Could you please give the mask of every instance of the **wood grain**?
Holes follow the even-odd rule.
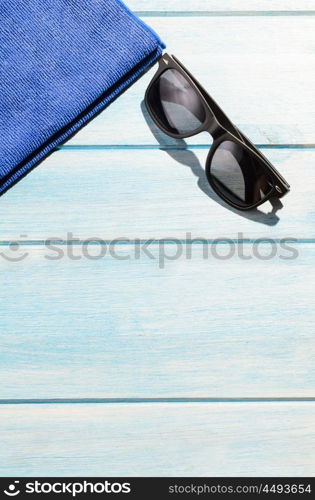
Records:
[[[265,149],[264,152],[291,184],[292,190],[283,200],[283,208],[274,213],[270,203],[266,203],[259,210],[247,213],[230,210],[211,190],[204,173],[207,150],[110,150],[88,150],[80,151],[61,151],[54,154],[1,199],[0,239],[4,241],[15,240],[40,240],[51,238],[66,240],[68,232],[72,232],[74,237],[83,239],[95,237],[109,239],[120,237],[131,238],[175,238],[186,239],[188,232],[194,237],[213,239],[220,237],[239,238],[239,232],[246,238],[268,237],[277,238],[314,238],[314,195],[315,187],[314,174],[315,150]]]
[[[166,18],[144,18],[156,30],[168,45],[168,51],[175,54],[200,81],[236,124],[257,144],[314,144],[315,130],[315,102],[313,96],[313,88],[315,61],[315,16],[291,17],[201,17],[191,17]],[[124,144],[155,145],[156,141],[143,118],[140,106],[147,86],[155,71],[151,70],[114,103],[73,138],[68,144],[85,145],[120,145]],[[197,136],[188,141],[193,144],[207,144],[210,137],[206,134]]]
[[[307,11],[311,12],[315,10],[315,4],[314,0],[284,0],[278,0],[275,2],[270,2],[270,0],[240,0],[229,0],[227,3],[220,0],[161,0],[126,0],[125,3],[132,9],[136,11],[153,12],[165,13],[166,16],[168,12],[185,12],[189,13],[198,12],[223,12],[227,13],[230,12],[235,13],[247,11],[248,12],[257,12],[262,11],[267,15],[271,12],[277,12],[290,11],[294,13],[302,11]]]
[[[314,268],[315,250],[313,245],[299,245],[296,249],[299,255],[294,261],[280,258],[291,256],[291,252],[276,246],[277,256],[270,260],[259,260],[250,244],[243,248],[244,255],[253,259],[244,260],[236,254],[229,260],[219,260],[215,255],[223,256],[232,252],[228,245],[218,247],[205,259],[202,244],[192,247],[191,259],[187,261],[186,246],[177,260],[165,261],[165,268],[159,268],[158,253],[174,256],[178,250],[175,245],[149,246],[150,258],[142,252],[136,260],[134,246],[122,245],[114,249],[120,260],[113,259],[108,250],[104,258],[91,260],[100,253],[99,245],[89,248],[87,259],[80,246],[71,248],[76,260],[66,254],[69,248],[59,248],[66,256],[60,261],[47,260],[47,256],[56,257],[56,251],[36,246],[24,247],[29,255],[22,261],[14,264],[0,260],[3,286],[1,333],[0,399],[20,398],[159,397],[314,397]],[[259,244],[259,255],[270,256],[270,244]]]
[[[0,406],[0,416],[2,424],[0,432],[2,452],[0,471],[2,476],[135,476],[308,476],[314,476],[314,463],[315,437],[314,432],[315,404],[272,403],[242,404],[162,404],[148,405],[144,404],[128,405],[44,405]]]
[[[159,133],[140,104],[154,68],[37,169],[1,198],[0,266],[2,278],[0,346],[0,476],[12,476],[308,476],[315,474],[314,397],[314,213],[315,107],[313,87],[315,62],[315,0],[255,0],[167,0],[126,0],[168,43],[168,52],[176,54],[209,91],[230,117],[256,144],[270,147],[263,150],[290,182],[293,190],[283,201],[284,207],[275,214],[269,206],[247,216],[227,210],[208,189],[203,170],[210,139],[206,133],[179,143]],[[169,240],[149,247],[152,259],[142,253],[140,259],[113,260],[106,243],[85,245],[89,258],[82,254],[82,240],[95,237],[110,240],[118,237]],[[202,252],[213,248],[211,241],[219,236],[239,241],[230,260],[204,259]],[[269,261],[252,256],[254,238],[275,238],[277,255]],[[172,257],[178,249],[174,237],[184,241],[183,252],[192,251],[192,259],[165,260],[165,267],[159,268],[159,250]],[[58,261],[46,260],[45,238],[63,240],[57,249],[69,255]],[[296,260],[282,260],[289,252],[279,246],[282,237],[298,238]],[[121,242],[115,249],[122,259],[133,256],[135,246]],[[207,245],[187,243],[187,234],[208,239]],[[228,241],[215,246],[220,256],[229,251]],[[270,243],[259,244],[260,256],[270,253]],[[70,231],[79,240],[69,246]],[[93,261],[107,246],[107,256]],[[16,239],[24,244],[20,247],[9,244]],[[245,261],[239,252],[254,257]]]

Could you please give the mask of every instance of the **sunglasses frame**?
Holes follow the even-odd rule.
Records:
[[[257,207],[272,198],[280,198],[289,192],[290,186],[281,175],[269,161],[250,141],[229,119],[214,100],[175,56],[164,53],[159,60],[159,66],[146,91],[145,98],[145,104],[151,117],[159,128],[166,134],[174,138],[182,139],[194,136],[204,131],[209,133],[213,139],[206,161],[206,174],[209,183],[218,196],[231,206],[239,210],[250,210]],[[261,200],[251,205],[242,206],[235,203],[225,196],[217,187],[211,175],[211,161],[219,145],[223,142],[228,140],[239,144],[253,156],[257,158],[272,180],[272,187],[270,192]],[[175,69],[186,78],[201,100],[204,106],[205,112],[205,120],[203,124],[191,133],[178,134],[172,132],[165,128],[156,115],[149,102],[149,94],[153,86],[163,73],[169,69]]]

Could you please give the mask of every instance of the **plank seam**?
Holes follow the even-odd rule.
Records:
[[[157,144],[147,145],[99,145],[95,144],[69,145],[63,145],[56,149],[59,151],[79,151],[102,150],[160,150],[164,151],[183,150],[208,150],[211,144],[209,140],[209,144],[202,144],[168,145],[164,145],[162,146]],[[311,150],[315,149],[315,144],[286,144],[254,144],[261,149],[283,149],[306,150]]]
[[[263,11],[265,10],[257,11],[250,10],[236,11],[209,11],[139,11],[134,12],[140,17],[290,17],[315,16],[315,10],[273,10]]]
[[[238,398],[234,397],[229,398],[219,397],[200,397],[184,398],[169,397],[165,398],[61,398],[39,399],[0,399],[0,405],[13,405],[32,404],[36,405],[45,404],[133,404],[146,403],[150,404],[173,403],[287,403],[315,402],[315,397],[250,397]]]
[[[288,240],[293,241],[293,238],[288,237],[280,238],[276,238],[260,237],[253,239],[248,238],[244,239],[238,239],[230,238],[229,236],[212,239],[203,238],[201,235],[195,237],[191,240],[179,239],[177,237],[171,238],[159,238],[135,239],[137,240],[129,239],[117,240],[114,238],[111,240],[89,240],[88,244],[92,246],[109,245],[121,246],[136,245],[143,245],[150,241],[150,245],[155,246],[162,244],[169,244],[196,245],[213,244],[230,245],[231,243],[238,244],[251,245],[258,242],[263,243],[263,242],[270,243],[270,239],[275,243],[281,243]],[[13,240],[4,240],[0,241],[0,246],[6,247],[13,244],[21,246],[45,246],[48,242],[52,245],[73,246],[79,246],[86,244],[86,240],[82,239],[69,240],[53,239],[48,237],[44,240]],[[315,238],[304,239],[294,238],[294,243],[301,244],[315,244]]]

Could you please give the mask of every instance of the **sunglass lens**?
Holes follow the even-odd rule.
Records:
[[[227,200],[241,208],[248,208],[266,199],[270,194],[273,188],[272,179],[264,167],[263,162],[247,149],[238,143],[231,141],[223,141],[217,148],[211,160],[208,172],[217,191]]]
[[[206,115],[204,105],[198,94],[185,77],[178,71],[174,69],[168,69],[155,81],[148,94],[148,103],[155,116],[164,129],[176,135],[190,134],[199,129],[205,121]]]

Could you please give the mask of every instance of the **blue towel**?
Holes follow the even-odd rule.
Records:
[[[165,46],[158,36],[119,0],[0,0],[0,193],[4,192],[35,166],[57,146],[66,140],[96,114],[110,103],[156,61]]]

